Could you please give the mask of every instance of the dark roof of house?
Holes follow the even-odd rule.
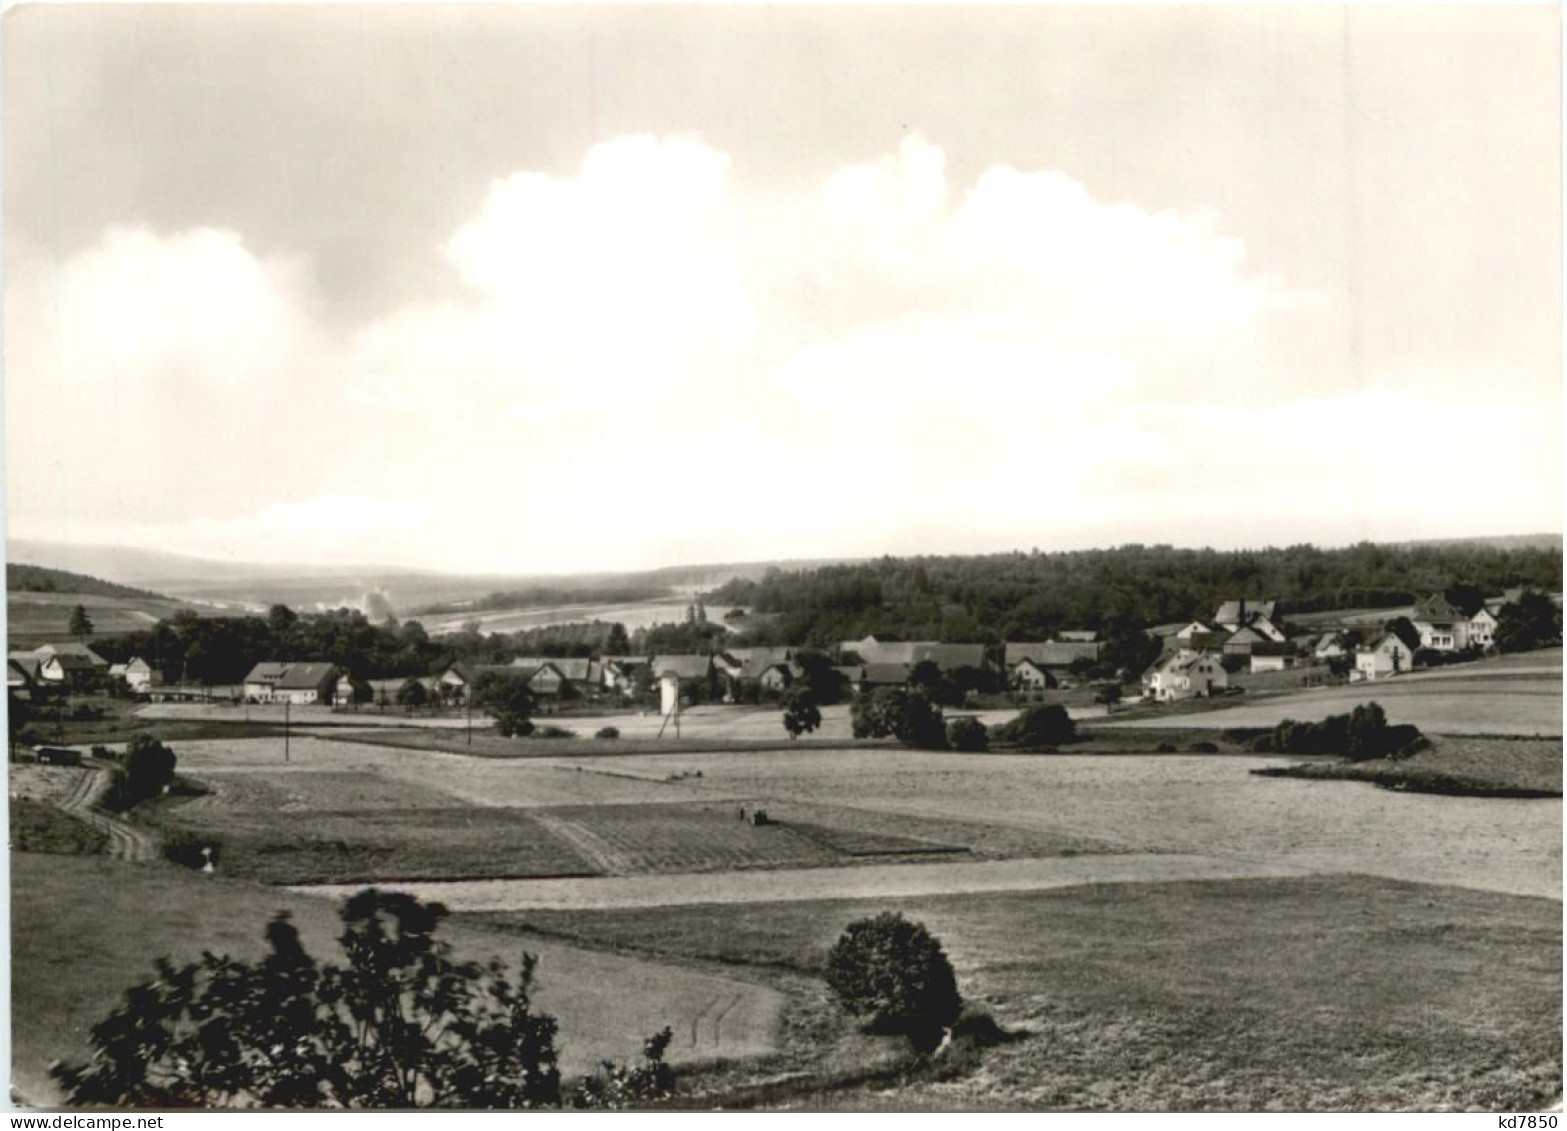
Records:
[[[792,658],[793,649],[789,647],[732,647],[723,649],[725,655],[742,663],[754,660],[770,663],[786,663]]]
[[[860,682],[872,684],[899,684],[906,683],[909,675],[909,667],[901,663],[874,662],[861,665]]]
[[[1425,621],[1429,623],[1444,623],[1464,621],[1469,618],[1449,602],[1443,594],[1436,593],[1416,603],[1411,619],[1417,621]]]
[[[908,646],[911,650],[911,663],[916,664],[926,661],[934,662],[941,671],[948,671],[963,667],[979,668],[985,666],[984,644],[953,644],[916,642]]]
[[[711,657],[707,655],[658,655],[652,661],[655,674],[661,677],[666,674],[673,674],[681,679],[698,679],[707,677],[711,668]]]
[[[1049,641],[1045,642],[1016,642],[1006,644],[1006,667],[1011,668],[1027,656],[1043,667],[1067,667],[1080,657],[1097,662],[1103,645],[1096,642],[1079,642]]]
[[[1271,600],[1239,599],[1222,602],[1213,620],[1220,624],[1236,625],[1242,622],[1242,606],[1244,606],[1244,618],[1247,623],[1259,617],[1273,618],[1276,602]]]
[[[41,658],[68,656],[73,656],[87,661],[95,667],[108,667],[108,661],[84,644],[78,643],[68,643],[64,644],[44,644],[33,651]]]
[[[318,689],[325,683],[338,677],[339,669],[331,662],[263,662],[257,664],[245,678],[245,683],[266,683],[280,690],[307,690]]]

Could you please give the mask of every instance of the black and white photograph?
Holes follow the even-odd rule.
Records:
[[[14,1114],[407,1111],[970,1113],[1477,1113],[1508,1127],[1554,1128],[1562,1106],[1563,11],[1555,4],[53,3],[12,4],[0,23],[9,938],[9,1108]]]

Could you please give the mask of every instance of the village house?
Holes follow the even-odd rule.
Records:
[[[1463,650],[1469,646],[1469,617],[1450,603],[1443,594],[1434,594],[1417,603],[1410,618],[1420,636],[1420,647],[1446,652]]]
[[[1009,686],[1019,690],[1037,692],[1057,688],[1058,681],[1054,674],[1030,656],[1026,655],[1009,669]]]
[[[1244,599],[1223,602],[1214,616],[1215,625],[1233,634],[1249,628],[1260,638],[1282,644],[1287,638],[1274,622],[1275,601],[1249,601]]]
[[[1228,688],[1228,676],[1218,656],[1212,653],[1183,650],[1163,658],[1143,677],[1144,697],[1160,702],[1169,702],[1195,697],[1207,697]]]
[[[606,656],[600,660],[600,678],[604,690],[630,695],[635,689],[637,671],[647,665],[648,659],[642,656]]]
[[[142,694],[149,692],[153,683],[153,668],[139,657],[135,657],[123,664],[114,664],[110,666],[108,675],[112,678],[123,679],[133,693]]]
[[[1395,633],[1386,632],[1365,648],[1357,650],[1355,657],[1356,666],[1353,678],[1361,680],[1373,680],[1411,671],[1413,664],[1413,649]]]
[[[1348,655],[1349,649],[1343,635],[1338,633],[1325,633],[1316,643],[1312,650],[1312,655],[1317,659],[1323,661]]]
[[[336,665],[328,662],[263,662],[257,664],[245,678],[243,685],[245,698],[258,703],[287,703],[295,705],[324,704],[333,702],[340,671]]]
[[[68,665],[68,670],[87,671],[94,675],[103,676],[108,674],[110,666],[109,662],[86,645],[79,643],[68,643],[64,644],[45,644],[35,649],[34,654],[46,661],[51,657],[71,657],[75,660]]]
[[[1495,643],[1495,633],[1500,620],[1487,606],[1482,605],[1470,618],[1468,624],[1468,638],[1471,646],[1486,649],[1493,647]]]

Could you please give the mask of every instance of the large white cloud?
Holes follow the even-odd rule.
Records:
[[[479,211],[437,247],[462,296],[390,311],[355,330],[334,330],[315,321],[308,274],[295,263],[258,258],[235,232],[116,229],[65,262],[13,252],[7,310],[10,505],[14,532],[112,537],[236,557],[398,561],[487,570],[637,566],[663,560],[862,553],[1161,536],[1178,542],[1209,538],[1238,512],[1293,523],[1331,529],[1341,488],[1386,506],[1423,507],[1410,453],[1366,454],[1335,420],[1431,423],[1459,406],[1326,399],[1299,412],[1289,404],[1310,391],[1279,382],[1261,404],[1235,393],[1268,377],[1265,329],[1274,316],[1309,317],[1313,297],[1259,272],[1220,216],[1103,201],[1064,173],[994,166],[956,185],[942,149],[914,135],[877,159],[824,173],[814,192],[787,198],[749,186],[723,153],[695,138],[634,135],[592,147],[573,176],[521,171],[494,181]],[[1510,455],[1551,465],[1555,428],[1490,417],[1470,440],[1479,472]],[[1477,506],[1497,477],[1451,474],[1441,481],[1463,507]],[[1291,429],[1311,427],[1298,457],[1318,470],[1306,481],[1288,458]]]
[[[749,338],[752,328],[751,302],[738,277],[727,198],[727,156],[693,139],[634,135],[593,147],[572,179],[522,171],[493,184],[481,212],[444,243],[444,256],[473,294],[469,301],[404,310],[367,328],[353,343],[347,364],[360,394],[423,408],[454,396],[481,397],[502,411],[528,419],[547,419],[555,410],[651,401],[684,376],[712,369]]]

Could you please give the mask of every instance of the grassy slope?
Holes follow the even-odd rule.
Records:
[[[341,961],[335,941],[342,928],[332,902],[218,877],[205,877],[167,865],[133,865],[107,859],[12,853],[12,1084],[25,1102],[48,1103],[58,1098],[46,1076],[50,1061],[86,1057],[88,1030],[117,1004],[125,989],[153,974],[153,957],[168,954],[179,962],[195,960],[203,950],[247,958],[260,957],[264,926],[277,910],[288,910],[312,955]],[[777,1017],[775,991],[656,964],[592,953],[544,940],[526,947],[540,956],[537,1002],[561,1021],[561,1066],[567,1074],[591,1071],[602,1057],[633,1058],[645,1037],[668,1023],[682,1033],[717,1000],[745,999],[730,1011],[724,1039],[735,1055],[752,1055],[766,1048]],[[442,930],[459,958],[517,960],[523,944],[513,936],[454,921]],[[688,1060],[692,1051],[684,1045],[671,1049],[673,1058]]]
[[[108,842],[107,834],[74,816],[46,803],[12,796],[9,800],[10,846],[15,851],[65,855],[91,855],[103,852]]]
[[[843,1021],[833,1021],[816,981],[826,950],[845,923],[896,904],[894,900],[611,912],[533,912],[482,919],[645,953],[711,961],[767,973],[809,999],[797,1007],[793,1060],[759,1068],[759,1074],[795,1070],[797,1080],[768,1094],[768,1102],[841,1108],[1268,1109],[1274,1110],[1531,1109],[1559,1094],[1561,1078],[1561,908],[1558,902],[1354,877],[1126,886],[908,901],[898,908],[932,928],[954,960],[967,998],[1026,1039],[984,1052],[982,1069],[961,1079],[884,1092],[885,1082],[824,1091],[821,1083],[855,1076]],[[711,1082],[714,1102],[744,1103],[753,1083],[733,1074]]]

